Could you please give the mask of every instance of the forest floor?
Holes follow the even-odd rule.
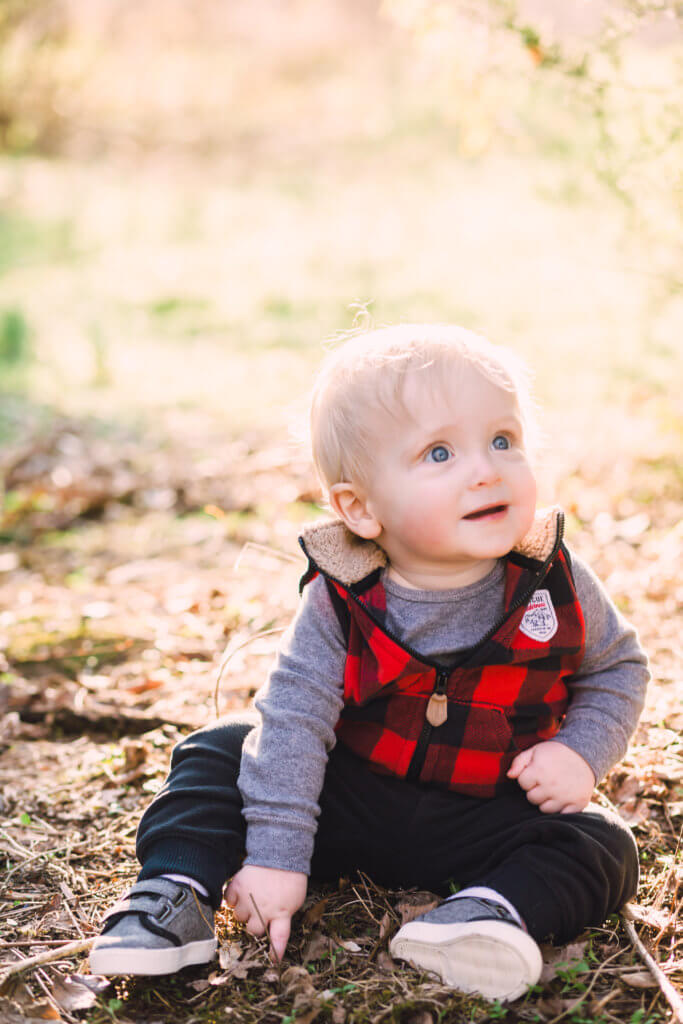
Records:
[[[543,980],[524,998],[509,1006],[464,997],[390,958],[387,943],[400,923],[431,900],[431,894],[388,892],[364,877],[341,880],[338,887],[312,887],[280,971],[273,967],[264,941],[251,939],[222,912],[219,961],[169,978],[111,980],[89,977],[86,952],[60,956],[61,945],[95,935],[101,914],[135,877],[134,836],[140,813],[164,779],[172,744],[188,731],[248,702],[262,680],[281,629],[295,609],[297,577],[303,567],[295,540],[302,523],[319,513],[318,492],[304,458],[285,445],[277,448],[255,434],[228,441],[199,416],[183,420],[181,433],[139,434],[90,418],[31,419],[31,408],[16,400],[16,419],[25,425],[1,456],[5,496],[0,526],[2,583],[0,697],[5,713],[0,730],[1,849],[5,870],[0,887],[0,970],[48,950],[55,959],[7,978],[0,999],[2,1021],[49,1020],[105,1022],[360,1022],[512,1021],[646,1023],[670,1019],[669,1005],[626,930],[633,927],[673,987],[683,982],[680,839],[683,822],[683,727],[676,659],[681,639],[676,617],[681,601],[681,476],[673,455],[631,461],[623,491],[584,459],[564,474],[558,498],[568,511],[569,540],[594,566],[637,626],[655,671],[646,711],[628,754],[600,787],[600,798],[633,826],[640,852],[643,879],[627,925],[617,916],[563,948],[546,947]],[[220,662],[227,644],[233,653],[217,686]]]

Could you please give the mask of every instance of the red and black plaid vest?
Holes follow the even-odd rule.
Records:
[[[516,753],[557,733],[568,704],[567,678],[577,670],[583,658],[585,627],[570,568],[569,557],[558,537],[555,551],[545,564],[512,551],[506,558],[505,585],[505,611],[499,623],[474,647],[461,653],[453,664],[440,666],[403,645],[381,625],[387,600],[379,569],[351,587],[342,584],[312,563],[302,583],[321,571],[348,641],[344,680],[344,705],[336,729],[338,741],[369,763],[373,770],[487,799],[517,785],[505,777]]]

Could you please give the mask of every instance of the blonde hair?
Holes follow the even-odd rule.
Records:
[[[531,445],[535,419],[527,368],[510,350],[497,346],[468,330],[455,325],[404,324],[355,335],[331,351],[323,363],[313,388],[310,411],[310,442],[315,469],[326,490],[340,481],[366,485],[372,470],[378,411],[396,419],[408,412],[403,401],[403,391],[407,373],[415,371],[428,372],[437,383],[445,379],[443,371],[456,365],[475,369],[498,386],[517,395],[527,449]]]

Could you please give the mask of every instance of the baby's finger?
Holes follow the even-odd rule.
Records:
[[[510,768],[507,773],[508,778],[517,778],[523,770],[527,768],[531,761],[533,756],[533,752],[531,748],[519,753],[513,760]]]
[[[246,930],[255,937],[259,937],[265,934],[265,928],[260,916],[255,913],[252,907],[252,912],[246,919]]]
[[[539,785],[535,785],[526,791],[527,800],[536,805],[539,805],[548,799],[548,793]]]
[[[517,779],[518,784],[525,790],[529,791],[539,784],[539,781],[537,773],[531,765],[522,770]]]
[[[275,918],[270,924],[269,933],[272,948],[277,960],[282,960],[290,934],[291,926],[291,920],[289,917]]]
[[[561,811],[562,807],[561,802],[553,797],[542,801],[539,805],[539,809],[544,813],[556,813]]]

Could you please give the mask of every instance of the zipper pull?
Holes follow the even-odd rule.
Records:
[[[447,719],[448,710],[447,709],[447,698],[446,694],[440,693],[433,693],[430,697],[427,707],[426,714],[426,718],[430,725],[436,727],[442,725]]]
[[[441,725],[447,720],[448,712],[446,690],[448,682],[448,674],[441,672],[437,674],[435,689],[430,698],[427,707],[426,714],[426,718],[430,725],[437,727]]]

